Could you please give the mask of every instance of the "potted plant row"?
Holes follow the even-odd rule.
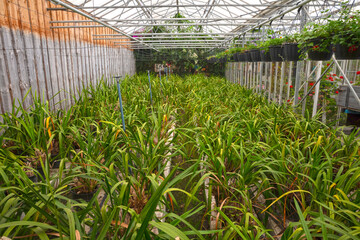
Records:
[[[306,25],[300,35],[300,47],[307,51],[309,59],[314,60],[329,60],[334,52],[337,60],[354,59],[360,59],[360,31],[359,27],[360,23],[360,12],[358,11],[352,13],[347,7],[343,7],[339,18],[335,20],[329,19],[331,18],[326,19],[324,24],[316,23],[313,22]]]

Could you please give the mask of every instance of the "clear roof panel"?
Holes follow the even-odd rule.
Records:
[[[282,32],[284,34],[292,32],[299,31],[300,27],[301,18],[305,18],[309,21],[320,21],[324,16],[324,10],[328,10],[332,17],[336,17],[336,13],[340,8],[340,3],[344,3],[344,1],[328,0],[67,0],[78,8],[90,13],[103,21],[132,36],[140,41],[150,40],[153,47],[161,44],[170,47],[175,45],[178,46],[184,43],[185,39],[188,39],[187,43],[199,44],[197,41],[190,39],[202,32],[212,37],[204,42],[211,46],[217,46],[224,42],[223,46],[230,44],[234,37],[241,36],[245,32],[252,37],[255,33],[250,33],[248,29],[258,28],[258,35],[269,29]],[[172,41],[170,36],[162,33],[160,26],[164,27],[174,35],[180,29],[185,28],[189,25],[194,26],[187,36],[177,36],[177,41]],[[306,1],[306,16],[301,16],[298,6],[302,6]],[[348,4],[357,7],[359,4],[360,0],[350,0]],[[179,13],[184,19],[172,20]],[[268,20],[274,16],[280,16],[279,18]],[[258,26],[266,20],[268,24]],[[178,20],[186,20],[190,22],[181,22]]]

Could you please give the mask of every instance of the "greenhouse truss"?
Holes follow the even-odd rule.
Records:
[[[145,1],[141,0],[131,1],[109,1],[93,0],[89,1],[75,0],[67,2],[54,0],[54,3],[64,7],[49,8],[52,10],[70,9],[89,16],[89,20],[79,21],[73,20],[52,22],[52,28],[81,28],[84,23],[92,23],[90,27],[98,27],[102,25],[117,29],[119,34],[93,36],[99,39],[112,41],[136,49],[150,48],[156,50],[162,48],[227,48],[233,43],[241,44],[243,40],[249,37],[262,38],[261,32],[269,28],[290,32],[299,31],[306,21],[319,21],[328,15],[335,17],[344,1],[317,1],[307,0],[303,1],[249,0],[235,1],[231,0],[175,1]],[[177,27],[187,25],[194,26],[196,31],[190,31],[185,33],[177,31]],[[165,33],[153,28],[155,26],[166,26],[171,30]],[[262,30],[255,36],[250,32],[254,29]],[[359,1],[348,3],[358,7]],[[120,40],[126,37],[131,38],[125,42]],[[178,13],[183,14],[181,18],[175,18]],[[305,9],[302,15],[300,9]],[[326,13],[321,12],[328,9]]]
[[[52,239],[191,240],[296,240],[329,239],[343,240],[360,239],[360,0],[0,0],[0,240],[25,239]]]

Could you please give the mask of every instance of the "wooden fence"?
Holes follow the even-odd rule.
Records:
[[[73,20],[87,20],[83,17],[70,11],[48,11],[47,8],[56,6],[46,0],[0,0],[0,114],[12,110],[13,102],[17,105],[20,101],[26,109],[32,104],[32,94],[40,95],[44,101],[49,101],[51,108],[66,108],[75,102],[72,96],[78,96],[78,90],[96,83],[101,79],[109,80],[115,75],[135,74],[135,58],[132,50],[115,45],[110,41],[94,41],[93,34],[118,34],[105,27],[89,28],[50,29],[50,21]],[[84,25],[94,25],[94,23],[80,23]],[[31,94],[25,97],[28,92]]]

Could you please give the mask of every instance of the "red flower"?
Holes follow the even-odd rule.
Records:
[[[310,83],[310,86],[313,86],[314,84],[315,83]]]
[[[350,81],[351,85],[353,82],[354,81]]]
[[[293,85],[290,85],[290,88],[293,88]]]
[[[329,80],[333,81],[333,77],[329,77]]]
[[[342,76],[339,77],[340,79],[344,79],[344,77]]]
[[[315,94],[314,90],[313,93],[314,94]]]
[[[320,46],[319,48],[319,45],[314,45],[316,46],[313,46],[312,50],[315,51],[319,50]]]
[[[360,75],[360,71],[356,71],[358,72],[355,74]]]
[[[331,64],[327,63],[327,67],[328,66]]]
[[[340,91],[335,91],[336,94],[340,93],[338,92]]]
[[[288,83],[289,82],[284,83],[287,85]]]
[[[358,48],[358,46],[353,45],[348,48],[348,52],[351,53],[355,52]]]
[[[333,76],[336,76],[336,74],[333,74]]]
[[[287,102],[290,102],[290,99],[288,99]]]

